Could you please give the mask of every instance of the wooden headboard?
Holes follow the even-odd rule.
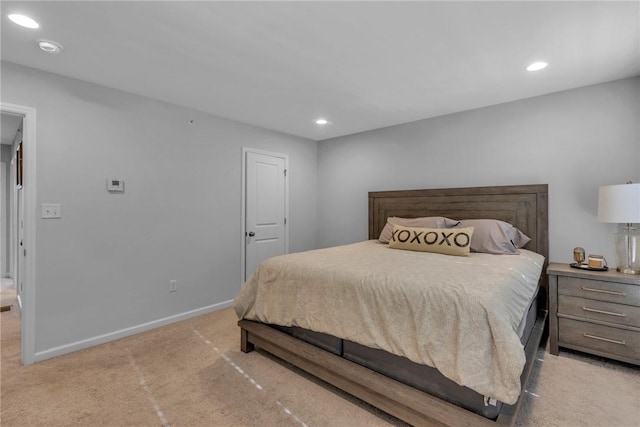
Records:
[[[546,261],[541,278],[541,285],[547,290],[546,269],[549,254],[548,241],[548,184],[531,185],[455,188],[369,192],[369,239],[377,239],[389,216],[394,216],[410,218],[432,216],[443,216],[453,219],[498,219],[512,224],[532,239],[525,248],[543,255]]]

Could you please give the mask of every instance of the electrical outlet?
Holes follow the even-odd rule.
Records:
[[[177,280],[170,280],[169,287],[169,292],[176,292],[177,290]]]
[[[41,204],[41,218],[46,219],[56,219],[61,218],[61,204]]]

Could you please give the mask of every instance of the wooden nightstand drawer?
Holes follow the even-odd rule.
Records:
[[[565,314],[583,318],[636,327],[640,327],[640,307],[631,306],[627,305],[575,297],[567,295],[558,295],[558,315]]]
[[[558,293],[577,297],[618,303],[622,303],[627,305],[640,306],[640,286],[606,281],[595,280],[573,277],[562,276],[558,278]]]
[[[638,359],[640,355],[640,334],[634,331],[616,328],[568,319],[559,318],[559,337],[560,345],[566,344],[570,347],[575,346],[577,349],[594,350],[600,353],[606,353],[630,359]]]

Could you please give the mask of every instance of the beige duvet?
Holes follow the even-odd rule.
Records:
[[[520,393],[520,377],[525,361],[524,351],[517,332],[518,325],[536,289],[544,259],[541,255],[522,249],[520,255],[494,255],[473,253],[468,257],[463,257],[392,249],[373,240],[348,245],[280,256],[264,261],[244,285],[235,300],[235,309],[239,318],[287,326],[296,326],[350,340],[372,348],[378,348],[436,368],[446,377],[479,393],[509,404],[515,403]]]

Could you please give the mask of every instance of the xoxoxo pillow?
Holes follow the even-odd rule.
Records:
[[[391,237],[388,244],[390,248],[416,251],[431,252],[460,256],[468,256],[470,252],[471,243],[474,227],[449,229],[405,227],[398,225],[394,225]]]
[[[457,225],[459,222],[445,217],[441,217],[424,217],[414,218],[392,217],[387,217],[387,222],[380,234],[379,239],[380,243],[389,243],[394,225],[400,225],[405,227],[422,228],[451,228]]]

